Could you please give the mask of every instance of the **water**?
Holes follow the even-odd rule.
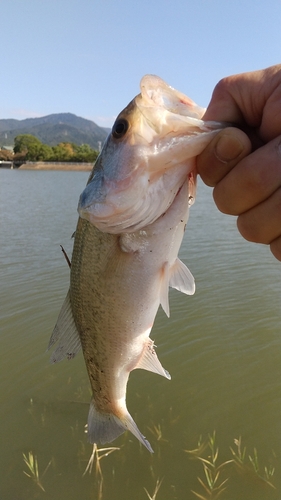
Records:
[[[192,208],[181,256],[195,276],[197,289],[194,297],[187,297],[175,291],[170,292],[171,316],[169,321],[160,309],[151,337],[156,341],[158,355],[163,365],[172,375],[171,381],[139,369],[131,374],[127,396],[128,407],[140,429],[150,441],[155,452],[152,456],[130,435],[124,434],[111,445],[121,448],[101,459],[102,482],[94,461],[92,473],[83,475],[92,452],[84,431],[90,397],[90,390],[82,355],[70,362],[50,365],[46,347],[68,286],[69,271],[60,249],[61,243],[71,256],[72,236],[77,218],[76,209],[78,197],[89,175],[84,172],[73,172],[0,170],[0,229],[1,233],[0,262],[1,289],[0,330],[0,394],[1,400],[0,500],[63,499],[144,500],[148,498],[144,486],[152,496],[158,479],[163,479],[156,500],[188,500],[196,497],[191,490],[209,498],[197,478],[206,483],[202,462],[185,451],[196,448],[200,437],[203,444],[215,430],[218,452],[217,465],[233,458],[229,447],[238,452],[233,439],[242,438],[242,449],[246,447],[244,463],[239,467],[231,463],[222,466],[217,485],[229,477],[220,498],[228,500],[251,500],[280,499],[281,483],[281,281],[280,264],[271,255],[268,248],[247,243],[237,233],[234,219],[218,213],[213,204],[210,190],[200,183],[196,204]],[[30,452],[36,456],[39,468],[37,484],[23,459]],[[257,469],[254,449],[258,450],[258,473],[254,470],[249,454]],[[208,459],[211,450],[199,451],[201,457]],[[268,472],[267,477],[276,489],[266,482],[265,466]],[[273,477],[268,473],[275,467]]]

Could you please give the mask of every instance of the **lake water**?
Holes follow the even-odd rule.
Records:
[[[84,429],[91,395],[82,354],[72,361],[51,365],[46,348],[69,284],[69,270],[60,249],[60,243],[71,256],[72,243],[71,236],[76,227],[78,198],[89,174],[81,172],[0,170],[0,274],[1,278],[0,329],[1,374],[0,379],[0,435],[0,500],[48,499],[53,500],[144,500],[149,498],[144,488],[155,500],[187,500],[197,498],[192,490],[203,498],[217,498],[206,490],[217,487],[222,500],[260,500],[281,499],[281,265],[272,256],[268,248],[245,242],[236,230],[235,219],[218,213],[212,200],[211,190],[200,183],[196,203],[192,208],[181,255],[195,277],[197,289],[194,297],[187,297],[175,291],[170,292],[171,316],[169,320],[160,309],[151,336],[155,341],[159,358],[172,377],[171,381],[140,369],[131,374],[127,394],[128,409],[156,452],[152,455],[127,432],[110,445],[119,449],[93,463],[92,471],[83,475],[93,450]],[[218,455],[215,468],[205,462],[210,471],[204,471],[203,459],[212,462],[210,448],[203,446],[215,433]],[[223,465],[218,469],[219,465],[234,458],[230,449],[238,453],[237,440],[241,436],[241,450],[246,449],[244,458]],[[40,472],[31,472],[24,460],[24,454],[30,462],[35,458]],[[158,494],[153,495],[158,480],[162,481]],[[185,452],[197,448],[201,439],[201,446],[197,454]],[[217,469],[221,472],[216,483],[212,485]],[[207,475],[210,485],[204,488],[197,478],[207,485]]]

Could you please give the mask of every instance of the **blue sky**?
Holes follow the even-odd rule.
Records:
[[[58,0],[1,0],[1,83],[0,118],[15,118],[20,119],[62,112],[70,112],[92,120],[102,126],[111,126],[115,117],[139,91],[139,81],[146,72],[156,74],[203,106],[208,104],[214,86],[223,76],[262,68],[281,62],[281,0]]]

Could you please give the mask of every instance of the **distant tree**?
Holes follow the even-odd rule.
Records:
[[[24,153],[16,153],[15,155],[14,153],[13,160],[15,162],[20,162],[24,163],[26,159],[26,154]]]
[[[23,134],[16,136],[15,139],[14,153],[25,153],[26,160],[35,161],[37,160],[37,157],[40,152],[41,147],[43,146],[40,140],[30,134]]]
[[[15,139],[14,154],[28,161],[45,161],[68,162],[68,161],[75,162],[86,162],[93,163],[96,159],[98,155],[98,151],[92,149],[87,143],[80,146],[70,143],[64,142],[60,143],[56,146],[51,147],[45,144],[42,144],[40,140],[31,134],[20,134]]]
[[[3,149],[0,149],[0,161],[12,161],[14,156],[12,151],[7,150]]]
[[[91,148],[88,144],[84,144],[80,146],[76,146],[76,148],[74,154],[73,161],[91,163],[93,163],[96,159],[99,153],[95,150]]]
[[[63,162],[68,161],[72,161],[72,159],[74,152],[74,146],[70,143],[60,143],[56,146],[53,146],[52,149],[53,153],[52,156],[52,160],[55,161],[61,161]]]
[[[39,161],[50,161],[52,157],[53,153],[53,148],[45,144],[41,144],[41,146],[38,151],[37,154],[37,158],[35,158]]]

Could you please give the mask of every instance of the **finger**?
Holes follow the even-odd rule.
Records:
[[[268,199],[246,212],[240,215],[237,220],[237,225],[240,232],[246,240],[258,243],[269,244],[281,236],[281,188],[280,188],[272,194]]]
[[[236,128],[230,127],[219,132],[205,149],[197,158],[197,171],[206,185],[213,187],[241,160],[250,152],[251,148],[250,140],[248,138],[242,131]]]
[[[243,87],[245,92],[248,94],[248,85],[245,85],[245,78],[247,73],[239,75],[234,75],[221,79],[216,85],[213,91],[211,99],[203,118],[203,119],[207,121],[209,120],[222,121],[239,124],[245,123],[244,112],[244,108],[241,104],[240,90],[239,86]],[[250,96],[247,95],[248,99],[245,100],[247,104],[250,100]]]
[[[216,186],[213,193],[214,199],[220,211],[233,215],[239,215],[249,210],[256,205],[262,202],[272,195],[281,185],[281,136],[255,151],[240,161]]]
[[[281,131],[280,117],[281,107],[281,65],[276,65],[266,69],[234,75],[224,78],[219,82],[214,89],[212,97],[204,116],[204,120],[210,120],[223,121],[238,124],[242,129],[246,125],[255,129],[263,141],[267,142],[280,135]]]

